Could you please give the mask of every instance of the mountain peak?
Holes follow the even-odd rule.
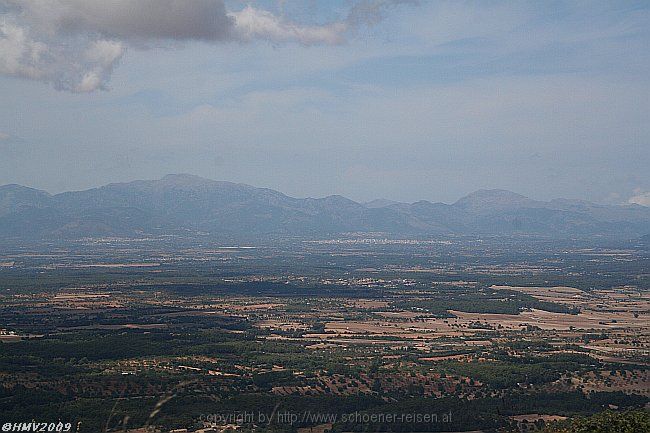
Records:
[[[215,181],[192,174],[182,173],[177,174],[168,174],[163,177],[158,181],[163,183],[172,184],[184,185],[199,184],[214,183]]]
[[[12,192],[31,193],[36,194],[49,195],[47,192],[37,189],[17,184],[6,184],[4,185],[0,185],[0,192],[5,193]]]
[[[40,207],[45,205],[51,198],[50,194],[44,191],[15,184],[10,184],[6,185],[0,186],[0,217],[9,213],[14,212],[27,207]]]
[[[218,181],[191,174],[180,173],[178,174],[168,174],[158,180],[148,181],[152,187],[156,188],[169,189],[193,190],[197,189],[202,190],[218,188],[237,189],[248,189],[253,188],[248,185],[235,183],[226,181]]]
[[[540,203],[525,196],[511,191],[500,189],[480,189],[458,200],[453,206],[467,211],[483,213],[481,212],[492,211],[504,208],[539,207]]]
[[[398,204],[404,204],[397,201],[386,199],[381,198],[379,199],[375,199],[368,202],[363,203],[364,206],[370,209],[378,208],[382,208]]]
[[[508,190],[500,189],[480,189],[473,192],[464,197],[458,200],[482,198],[480,199],[486,198],[495,199],[493,198],[512,200],[531,200],[527,197],[522,195]]]

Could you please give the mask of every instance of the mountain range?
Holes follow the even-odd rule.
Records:
[[[381,232],[393,235],[425,236],[448,235],[531,235],[555,237],[580,237],[603,236],[619,238],[637,238],[650,233],[650,208],[638,205],[609,206],[577,200],[560,199],[540,202],[506,190],[479,190],[451,204],[422,201],[406,203],[383,200],[361,203],[336,195],[320,198],[294,198],[270,189],[229,182],[208,180],[194,175],[176,174],[157,180],[144,180],[111,184],[98,188],[52,195],[44,191],[13,184],[0,187],[0,237],[19,239],[48,239],[116,236],[131,237],[172,234],[228,236],[246,238],[268,235],[318,236],[351,232]]]

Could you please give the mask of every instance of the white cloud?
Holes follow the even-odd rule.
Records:
[[[650,207],[650,191],[643,191],[639,189],[638,189],[634,191],[636,195],[632,197],[628,200],[628,203],[632,204],[636,204]]]
[[[0,72],[7,75],[20,76],[33,79],[40,79],[44,74],[39,64],[47,48],[45,44],[32,40],[28,37],[26,29],[20,27],[7,21],[0,21]]]
[[[20,23],[16,17],[0,16],[0,74],[53,83],[57,89],[79,92],[84,92],[104,88],[114,67],[125,52],[126,47],[122,42],[86,37],[60,36],[50,37],[43,33],[34,32],[30,27]]]
[[[248,42],[262,40],[277,43],[295,42],[306,45],[342,43],[350,29],[363,24],[369,24],[380,16],[380,11],[396,1],[368,0],[355,5],[345,19],[321,25],[303,25],[261,9],[249,6],[240,11],[228,12],[223,0],[194,0],[190,2],[183,0],[0,0],[0,74],[50,82],[58,89],[76,92],[87,92],[106,88],[112,72],[129,46],[144,49],[154,46],[169,46],[170,42],[197,41],[218,42],[233,41]]]
[[[246,42],[256,39],[264,39],[275,42],[283,42],[296,41],[305,45],[320,44],[337,44],[343,42],[348,25],[344,22],[336,22],[328,25],[314,26],[302,26],[292,22],[284,20],[267,11],[248,6],[241,11],[231,14],[234,19],[234,25],[233,32],[236,38]]]

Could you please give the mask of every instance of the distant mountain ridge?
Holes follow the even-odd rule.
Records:
[[[650,233],[650,208],[637,205],[607,206],[576,200],[557,199],[549,202],[539,201],[505,190],[478,190],[452,204],[427,202],[403,203],[386,200],[376,200],[364,204],[336,195],[320,198],[294,198],[270,189],[222,181],[214,181],[191,175],[179,174],[166,176],[158,180],[142,180],[125,183],[115,183],[94,189],[50,195],[46,192],[18,185],[0,186],[0,237],[22,239],[120,236],[131,237],[180,233],[188,235],[223,235],[246,238],[268,235],[318,236],[349,232],[382,232],[395,235],[423,235],[428,236],[457,234],[536,235],[555,237],[576,237],[603,236],[623,238],[637,238]]]

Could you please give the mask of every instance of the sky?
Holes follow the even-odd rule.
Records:
[[[420,200],[451,202],[477,189],[504,188],[538,199],[577,198],[603,203],[635,203],[650,206],[650,1],[492,1],[286,0],[282,1],[162,0],[0,0],[0,184],[17,183],[55,193],[138,179],[155,179],[170,173],[184,173],[272,188],[297,197],[320,197],[337,193],[361,202],[381,198],[410,202]]]

